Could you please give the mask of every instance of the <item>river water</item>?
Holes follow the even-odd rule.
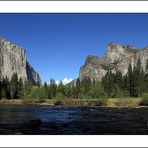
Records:
[[[88,107],[59,107],[37,106],[4,106],[0,105],[0,134],[27,134],[31,134],[35,135],[39,134],[54,135],[58,134],[63,135],[115,135],[113,134],[122,135],[128,135],[130,134],[135,135],[144,134],[148,135],[148,108],[110,108]],[[36,119],[40,120],[41,124],[35,127],[30,126],[31,121]]]

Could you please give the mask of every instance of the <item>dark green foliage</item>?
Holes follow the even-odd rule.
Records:
[[[148,106],[148,93],[144,93],[142,97],[142,100],[141,105],[143,105]]]
[[[129,64],[127,76],[126,82],[127,88],[129,92],[129,96],[132,97],[134,96],[134,75],[131,64]]]
[[[4,78],[3,76],[1,83],[2,87],[1,90],[2,88],[2,98],[6,98],[10,99],[10,83],[7,77]]]
[[[104,88],[105,92],[106,92],[108,97],[114,97],[114,91],[113,93],[114,88],[113,90],[115,81],[115,75],[110,71],[108,71],[104,78],[102,80],[102,84]]]
[[[90,97],[95,99],[102,98],[106,98],[106,95],[103,87],[102,86],[100,82],[96,82],[92,84],[90,90],[89,91],[89,95]]]
[[[52,79],[51,78],[49,86],[45,81],[44,85],[43,85],[38,82],[34,85],[29,81],[26,81],[24,83],[20,77],[19,81],[16,72],[9,81],[7,77],[3,78],[0,77],[0,99],[6,98],[7,99],[31,99],[36,101],[37,102],[44,102],[46,98],[47,99],[54,99],[58,100],[57,105],[58,105],[61,99],[94,99],[98,100],[98,105],[104,105],[106,101],[106,98],[112,98],[133,97],[141,97],[143,93],[144,93],[148,92],[148,60],[146,66],[145,73],[141,66],[141,62],[139,58],[138,61],[136,65],[132,68],[132,64],[129,64],[128,71],[126,75],[122,76],[122,74],[120,71],[116,71],[112,72],[111,70],[108,71],[104,77],[103,77],[101,82],[93,81],[88,77],[86,77],[83,79],[77,79],[75,84],[73,85],[64,85],[61,80],[59,85],[56,84],[54,79]]]
[[[56,97],[57,90],[57,86],[54,79],[52,79],[50,80],[49,91],[49,98],[52,99]]]
[[[23,82],[21,77],[18,82],[18,99],[22,99],[24,97],[23,92]]]
[[[25,81],[23,87],[23,93],[24,99],[30,99],[31,97],[31,93],[33,85],[32,85],[31,81]]]
[[[14,73],[11,78],[10,83],[10,93],[11,99],[17,99],[18,97],[18,78],[17,73]]]
[[[141,66],[141,62],[139,58],[137,64],[134,68],[134,73],[133,71],[134,75],[134,96],[136,97],[140,97],[141,96],[144,89],[144,84],[143,86],[144,82],[144,72]]]

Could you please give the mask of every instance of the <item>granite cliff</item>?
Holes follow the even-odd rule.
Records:
[[[82,79],[85,77],[90,77],[91,79],[92,80],[101,81],[102,77],[104,77],[107,72],[107,71],[112,70],[110,71],[115,72],[116,70],[121,71],[122,74],[125,75],[127,73],[130,62],[133,68],[137,63],[139,57],[141,61],[141,65],[145,71],[146,64],[148,57],[148,47],[141,48],[137,48],[133,46],[127,45],[120,45],[116,43],[109,43],[107,47],[106,53],[105,53],[103,57],[93,56],[89,55],[86,59],[85,63],[81,66],[79,74],[79,78]]]
[[[18,77],[18,78],[22,78],[23,81],[27,80],[27,79],[31,81],[33,83],[37,82],[37,81],[41,82],[41,80],[39,74],[34,70],[26,59],[26,50],[23,48],[5,39],[1,38],[0,39],[0,73],[2,77],[6,77],[7,76],[10,80],[13,73],[17,73]]]

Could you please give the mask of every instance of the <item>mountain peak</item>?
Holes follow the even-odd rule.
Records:
[[[22,78],[23,81],[28,80],[26,79],[31,80],[32,84],[33,83],[38,81],[41,82],[40,78],[37,72],[30,66],[27,65],[29,65],[26,59],[26,51],[21,47],[5,39],[1,38],[0,39],[0,69],[1,77],[6,77],[6,75],[9,79],[10,80],[13,74],[17,72],[18,78]],[[29,66],[29,70],[28,68]]]
[[[89,77],[94,80],[98,80],[99,81],[104,77],[108,70],[112,70],[110,71],[114,72],[117,70],[122,72],[121,73],[124,75],[127,73],[129,64],[131,64],[133,68],[137,63],[138,59],[140,58],[143,69],[145,70],[146,63],[148,58],[148,47],[142,48],[137,48],[133,46],[129,45],[121,45],[117,43],[112,42],[107,45],[107,49],[106,52],[102,58],[100,58],[97,56],[91,56],[89,55],[86,59],[85,64],[81,66],[80,71],[79,78],[82,79],[84,78],[82,77]]]

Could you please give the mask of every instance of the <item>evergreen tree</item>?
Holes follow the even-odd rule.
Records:
[[[115,82],[121,90],[123,87],[122,74],[120,71],[116,71],[115,78]]]
[[[81,87],[82,89],[81,90],[83,95],[87,95],[91,87],[92,83],[90,77],[86,77],[81,80]],[[79,83],[79,79],[77,82],[78,84],[76,85],[80,85]],[[78,86],[78,87],[79,87],[80,86]]]
[[[101,99],[106,97],[106,93],[105,95],[104,89],[101,84],[100,82],[95,82],[91,87],[91,89],[89,91],[89,95],[92,99],[96,99],[100,98]]]
[[[18,84],[18,98],[21,99],[24,97],[23,88],[23,82],[22,78],[20,78]]]
[[[72,98],[73,96],[72,91],[72,87],[68,85],[65,85],[65,96],[68,98]]]
[[[50,96],[50,92],[49,87],[45,81],[44,86],[44,88],[47,94],[47,97],[49,100]]]
[[[31,97],[31,93],[33,85],[32,85],[31,81],[25,81],[23,87],[23,93],[24,99],[30,99]]]
[[[114,84],[113,93],[115,98],[122,98],[123,97],[123,93],[119,86],[117,85],[119,84]]]
[[[14,73],[11,78],[10,83],[10,91],[11,99],[15,99],[13,98],[17,99],[18,97],[18,78],[17,73]]]
[[[127,88],[129,92],[129,96],[132,97],[134,96],[134,75],[131,64],[129,64],[127,76],[126,83],[127,81],[127,87],[129,88]]]
[[[141,68],[141,64],[140,57],[137,62],[137,64],[134,68],[134,96],[136,97],[140,97],[143,91],[144,87],[143,88],[144,84],[143,86],[144,82],[144,72],[142,66]]]
[[[78,99],[80,98],[81,90],[81,83],[79,77],[76,81],[75,96],[75,98]],[[87,88],[86,87],[86,89],[87,89]]]
[[[49,97],[50,99],[55,98],[57,90],[57,86],[54,79],[52,79],[50,80],[49,93]]]
[[[6,99],[10,99],[10,84],[8,79],[6,75],[5,79],[4,76],[1,82],[2,87],[1,85],[2,94],[2,98]]]
[[[45,99],[48,99],[48,93],[43,86],[41,88],[40,86],[39,92],[39,96],[38,97],[40,102],[44,102]]]
[[[1,75],[0,78],[0,99],[2,99],[2,84]]]
[[[146,69],[145,67],[145,72],[144,85],[144,92],[148,92],[148,60],[147,58]]]
[[[65,88],[63,83],[62,82],[61,80],[59,84],[57,87],[56,97],[57,99],[61,99],[65,98]]]
[[[108,71],[105,76],[102,80],[102,84],[104,88],[105,92],[106,92],[108,97],[114,97],[113,88],[114,88],[115,76],[111,71]]]

